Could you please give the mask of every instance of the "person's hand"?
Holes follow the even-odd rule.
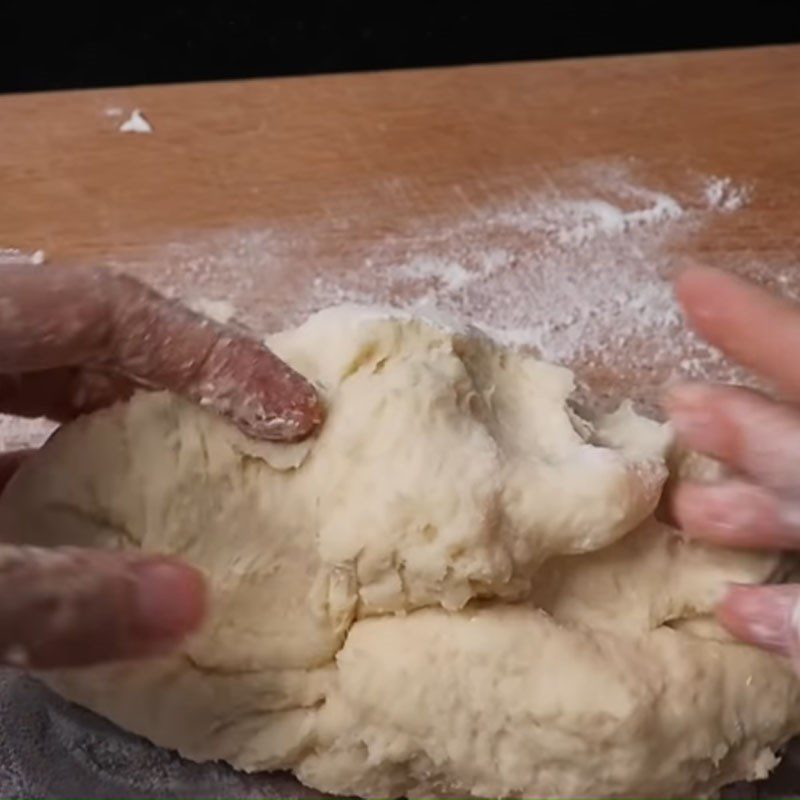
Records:
[[[777,402],[749,389],[705,384],[685,384],[670,389],[664,404],[683,444],[727,464],[735,477],[712,485],[686,483],[678,487],[673,500],[673,515],[687,534],[726,546],[763,549],[800,550],[800,308],[736,277],[710,268],[693,267],[683,272],[677,280],[677,294],[691,325],[700,335],[736,361],[768,379],[783,399]],[[718,618],[736,637],[774,651],[800,659],[800,585],[731,586],[718,608]]]
[[[223,415],[250,437],[289,442],[307,438],[321,423],[324,409],[313,387],[261,344],[240,332],[204,319],[130,278],[104,269],[36,267],[0,266],[0,413],[65,421],[128,396],[138,387],[170,390]],[[107,660],[152,655],[168,650],[199,625],[205,613],[204,580],[195,569],[172,558],[76,549],[44,549],[0,545],[0,662],[41,668],[85,665]],[[0,488],[5,484],[27,453],[0,454]]]

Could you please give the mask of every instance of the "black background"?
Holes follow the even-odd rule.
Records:
[[[363,70],[780,43],[800,41],[800,0],[781,2],[682,2],[678,0],[640,0],[636,2],[529,2],[507,3],[431,2],[417,6],[400,6],[375,0],[369,4],[334,2],[280,4],[269,2],[153,3],[119,0],[98,5],[74,2],[46,3],[0,0],[0,91],[20,91]]]

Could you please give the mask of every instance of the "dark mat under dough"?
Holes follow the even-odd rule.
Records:
[[[221,764],[195,764],[120,729],[103,719],[58,697],[35,680],[11,670],[0,670],[0,798],[193,798],[321,798],[326,796],[303,786],[287,773],[245,775]],[[800,743],[800,738],[790,746],[782,764],[768,780],[757,784],[739,784],[723,791],[722,796],[731,800],[750,798],[783,798],[800,796]]]

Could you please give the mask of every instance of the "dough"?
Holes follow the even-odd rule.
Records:
[[[598,420],[581,419],[568,403],[574,380],[570,371],[503,348],[474,330],[452,331],[414,318],[381,316],[344,308],[329,310],[268,341],[278,354],[319,384],[329,404],[329,417],[317,441],[290,447],[252,443],[215,416],[165,393],[146,393],[66,426],[17,474],[0,501],[0,528],[36,545],[68,544],[176,553],[205,571],[212,590],[212,614],[203,630],[174,655],[154,661],[49,673],[42,677],[60,693],[193,760],[222,759],[244,770],[291,769],[307,784],[329,792],[370,796],[671,796],[710,792],[730,781],[763,776],[776,762],[775,748],[800,728],[800,686],[784,661],[729,639],[710,614],[725,581],[767,581],[781,565],[777,556],[724,551],[685,541],[653,515],[668,473],[669,429],[635,414],[629,404]]]

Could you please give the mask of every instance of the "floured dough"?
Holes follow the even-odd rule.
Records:
[[[322,387],[330,416],[316,441],[290,447],[252,443],[214,415],[164,393],[148,394],[69,424],[17,474],[0,501],[0,529],[37,545],[72,544],[176,553],[206,572],[212,592],[212,615],[203,630],[174,655],[156,661],[46,674],[45,679],[62,694],[194,760],[223,759],[245,770],[291,769],[307,784],[326,791],[367,796],[672,796],[711,792],[729,781],[763,776],[776,762],[774,749],[800,728],[800,687],[782,660],[730,640],[709,614],[726,581],[761,582],[776,574],[778,557],[718,550],[686,541],[652,516],[667,477],[668,429],[636,415],[629,405],[594,421],[582,419],[567,404],[574,381],[569,371],[497,346],[474,330],[455,332],[418,320],[333,309],[269,340],[274,351]]]

